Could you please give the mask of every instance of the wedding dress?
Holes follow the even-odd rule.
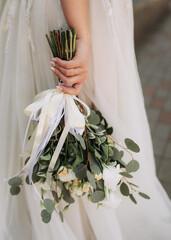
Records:
[[[47,89],[55,87],[57,79],[49,69],[50,61],[52,57],[50,50],[45,38],[45,34],[54,29],[67,26],[59,0],[1,0],[0,5],[1,9],[0,14],[0,121],[0,178],[1,182],[0,189],[1,202],[0,239],[5,240],[15,240],[19,239],[30,240],[63,240],[68,239],[73,240],[77,239],[82,240],[138,240],[169,240],[171,236],[171,206],[169,198],[156,177],[154,158],[149,126],[144,106],[144,101],[134,53],[133,26],[132,0],[89,0],[88,5],[92,44],[89,71],[89,75],[79,96],[83,100],[89,104],[93,103],[96,108],[100,110],[109,123],[114,129],[114,138],[123,145],[124,137],[131,138],[140,145],[141,152],[133,156],[140,162],[140,170],[135,174],[135,183],[140,186],[142,190],[152,197],[148,201],[137,196],[138,205],[133,204],[129,199],[124,198],[120,206],[115,210],[102,208],[97,211],[95,206],[86,199],[76,199],[76,202],[65,215],[65,222],[61,223],[58,216],[54,213],[50,224],[45,224],[41,221],[39,201],[34,199],[26,183],[22,188],[20,195],[13,197],[9,194],[8,184],[2,180],[13,175],[24,165],[19,158],[25,130],[28,118],[23,114],[24,108],[29,104],[37,93]]]

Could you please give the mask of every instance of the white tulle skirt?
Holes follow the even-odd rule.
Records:
[[[57,79],[49,69],[52,56],[48,45],[46,41],[45,34],[54,29],[67,26],[60,4],[60,0],[1,0],[0,23],[0,156],[0,194],[1,198],[0,239],[5,240],[15,240],[20,239],[31,240],[56,240],[74,239],[85,240],[103,240],[108,239],[115,240],[169,240],[171,236],[171,204],[167,195],[156,176],[153,151],[148,122],[144,106],[144,101],[134,53],[132,0],[88,0],[92,44],[89,71],[89,75],[85,82],[83,89],[79,97],[90,105],[92,103],[100,110],[114,130],[113,137],[122,144],[125,137],[130,137],[138,143],[141,149],[140,153],[133,155],[140,163],[141,168],[135,175],[135,181],[145,193],[151,196],[151,200],[146,200],[137,196],[138,205],[134,205],[129,199],[123,198],[122,204],[115,210],[101,209],[97,211],[95,206],[90,203],[86,198],[76,200],[76,204],[65,215],[66,221],[62,224],[55,212],[49,225],[41,222],[39,200],[34,199],[25,183],[19,196],[13,197],[9,194],[9,186],[3,179],[13,175],[20,169],[23,164],[20,160],[19,156],[27,122],[27,118],[23,113],[24,108],[31,102],[35,94],[44,90],[55,87]]]

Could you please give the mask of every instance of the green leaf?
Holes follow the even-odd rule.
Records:
[[[49,153],[45,155],[41,155],[40,158],[41,160],[48,161],[51,159],[51,154]]]
[[[150,197],[146,194],[142,192],[137,193],[142,197],[146,199],[150,199]]]
[[[113,129],[114,128],[110,127],[106,129],[107,134],[111,135],[113,133]]]
[[[113,160],[117,160],[120,161],[123,156],[123,151],[119,151],[117,148],[113,148],[113,154],[112,158]]]
[[[125,143],[128,149],[134,152],[138,153],[140,150],[139,146],[132,140],[128,138],[126,138],[125,141]]]
[[[110,147],[108,147],[108,154],[109,156],[113,156],[113,149]]]
[[[130,174],[126,172],[120,172],[120,176],[121,175],[127,178],[132,178],[134,177]]]
[[[107,158],[108,156],[108,146],[106,144],[102,144],[101,146],[104,153]]]
[[[91,196],[91,200],[93,203],[97,203],[101,201],[105,198],[105,193],[102,191],[97,191],[93,192]]]
[[[90,159],[91,167],[92,169],[95,174],[100,174],[101,172],[101,170],[98,163],[92,154],[90,154]]]
[[[52,213],[54,209],[54,202],[50,199],[45,199],[43,203],[44,207],[45,207],[47,212],[50,213]]]
[[[10,179],[9,178],[8,184],[11,186],[16,187],[22,184],[22,179],[19,177],[14,177]]]
[[[83,149],[86,150],[86,147],[85,142],[82,136],[78,133],[78,138]]]
[[[78,155],[77,155],[75,160],[72,166],[73,171],[75,171],[78,164],[79,164],[84,160]]]
[[[97,181],[97,185],[99,189],[104,190],[104,180],[102,179]]]
[[[133,195],[131,193],[129,196],[132,201],[136,204],[137,204],[137,202]]]
[[[63,214],[60,210],[59,215],[59,216],[61,220],[61,222],[64,222]]]
[[[100,154],[95,148],[94,151],[95,157],[98,157],[96,158],[101,159],[102,156]]]
[[[49,223],[51,219],[51,213],[47,212],[46,208],[45,210],[44,208],[41,212],[42,221],[45,223]]]
[[[94,189],[96,189],[96,185],[94,177],[88,169],[87,171],[87,177],[90,183]]]
[[[62,192],[63,196],[63,198],[66,202],[71,204],[75,202],[74,198],[72,197],[70,191],[68,190],[63,186]]]
[[[68,205],[70,204],[66,205],[62,211],[63,213],[67,211],[68,210],[70,205]]]
[[[105,142],[106,140],[106,136],[102,136],[104,137],[100,137],[100,140],[101,144]]]
[[[132,160],[125,166],[127,167],[125,167],[127,172],[130,173],[131,172],[135,172],[139,169],[139,165],[138,161],[134,160]]]
[[[75,174],[78,179],[82,179],[86,178],[87,166],[81,163],[82,164],[79,164],[76,168]]]
[[[135,184],[130,182],[131,185],[139,188],[140,187]]]
[[[10,191],[11,195],[18,195],[20,192],[20,187],[18,186],[14,187],[16,186],[11,186]]]
[[[125,196],[128,196],[129,194],[129,189],[127,185],[128,184],[123,183],[120,185],[120,189],[121,193]]]
[[[89,118],[87,118],[90,123],[90,124],[97,125],[100,123],[100,118],[98,114],[93,110],[91,110],[90,115],[87,117]]]

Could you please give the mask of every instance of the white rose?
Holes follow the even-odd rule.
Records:
[[[122,199],[117,193],[113,192],[111,192],[108,197],[107,199],[107,197],[101,202],[103,207],[110,208],[117,208],[120,204],[122,200]]]
[[[120,167],[119,163],[115,168],[114,164],[112,164],[108,166],[103,169],[103,176],[104,184],[106,188],[111,190],[114,191],[116,190],[117,185],[122,177],[119,173],[120,173],[121,169],[120,171]]]
[[[95,174],[95,179],[97,180],[101,180],[103,178],[103,174],[101,173],[99,174]]]
[[[63,182],[68,182],[72,180],[76,179],[75,173],[71,170],[73,169],[67,169],[66,167],[62,166],[61,166],[58,171],[58,175],[59,179]]]
[[[83,192],[82,188],[77,186],[74,186],[72,189],[72,193],[79,197],[80,196],[82,196]]]

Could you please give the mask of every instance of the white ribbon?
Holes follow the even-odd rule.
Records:
[[[36,128],[35,139],[34,137],[33,145],[30,158],[22,170],[22,172],[29,172],[29,178],[31,183],[33,169],[45,147],[49,141],[54,131],[57,127],[64,114],[65,126],[51,160],[49,166],[47,174],[47,181],[49,185],[51,181],[50,176],[51,176],[50,172],[53,170],[61,150],[69,131],[73,135],[79,140],[77,134],[82,135],[84,131],[85,127],[85,117],[90,114],[90,110],[88,106],[78,98],[73,95],[65,94],[58,89],[52,89],[50,90],[44,91],[39,94],[35,97],[36,101],[29,105],[23,112],[30,117],[26,131],[23,146],[23,154],[24,152],[24,148],[28,132],[29,127],[32,120],[38,121],[38,124]],[[87,112],[86,116],[81,113],[78,108],[74,100],[75,100],[81,103]]]

